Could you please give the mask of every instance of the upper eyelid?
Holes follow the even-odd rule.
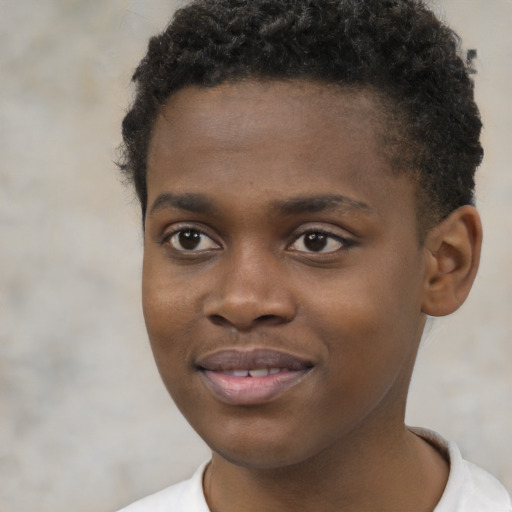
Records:
[[[289,247],[295,244],[299,240],[306,235],[310,233],[320,234],[332,239],[336,241],[345,246],[352,244],[354,242],[350,238],[332,234],[318,230],[309,230],[302,233],[295,237],[292,241],[288,246]]]
[[[196,231],[209,238],[213,240],[216,244],[221,245],[219,242],[217,237],[209,232],[211,231],[208,227],[201,223],[187,222],[178,222],[169,225],[164,229],[162,234],[160,238],[162,242],[170,238],[181,231],[187,230],[188,229]]]
[[[331,237],[333,238],[342,239],[346,238],[346,237],[339,234],[334,233],[331,231],[324,229],[309,228],[297,234],[296,238],[299,238],[310,233],[316,233]]]
[[[335,228],[329,229],[329,228],[312,225],[310,226],[303,226],[295,230],[291,236],[292,240],[291,244],[301,237],[309,233],[319,233],[330,237],[338,240],[348,242],[353,241],[354,235],[352,235],[345,230],[339,228],[339,233]]]
[[[198,256],[204,254],[211,253],[212,251],[216,251],[223,248],[222,244],[219,243],[216,238],[210,235],[203,230],[196,227],[198,226],[184,224],[172,230],[167,231],[161,238],[159,242],[159,245],[166,249],[171,251],[176,254],[187,255],[187,257]],[[204,236],[210,240],[214,246],[202,249],[188,249],[175,247],[172,239],[181,232],[188,230],[195,231]]]

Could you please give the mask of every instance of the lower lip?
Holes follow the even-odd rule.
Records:
[[[299,371],[289,371],[285,370],[275,374],[259,377],[237,377],[213,371],[203,370],[201,374],[206,385],[220,401],[229,405],[255,405],[269,402],[300,382],[309,371],[309,369]]]

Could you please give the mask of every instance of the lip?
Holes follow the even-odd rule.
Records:
[[[196,365],[206,386],[218,400],[229,405],[256,405],[269,402],[299,383],[306,376],[313,366],[312,362],[288,353],[269,349],[240,350],[234,349],[224,349],[199,359]],[[272,370],[270,374],[258,376],[235,376],[232,372],[258,370],[260,369]]]

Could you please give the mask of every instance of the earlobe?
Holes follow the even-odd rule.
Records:
[[[432,316],[445,316],[457,310],[467,298],[477,273],[480,257],[482,238],[482,230],[480,218],[476,209],[471,206],[463,206],[453,212],[444,220],[429,231],[425,240],[426,266],[422,312]]]

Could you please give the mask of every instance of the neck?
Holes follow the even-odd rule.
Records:
[[[309,459],[289,466],[269,469],[256,469],[237,466],[215,453],[205,476],[204,487],[211,512],[253,511],[282,512],[293,511],[338,512],[358,510],[378,510],[385,511],[408,510],[431,512],[440,499],[448,477],[448,464],[436,450],[423,440],[409,431],[402,422],[400,428],[391,428],[386,432],[379,432],[378,436],[366,436],[359,428],[355,434]]]

